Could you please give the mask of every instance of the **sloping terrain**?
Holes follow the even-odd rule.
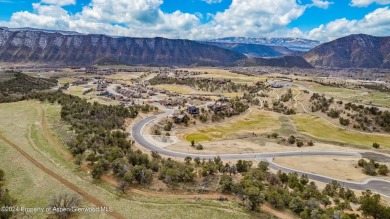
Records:
[[[321,45],[313,49],[305,54],[304,57],[308,62],[315,66],[337,67],[344,68],[390,68],[390,37],[377,37],[361,34],[360,34],[343,37]]]

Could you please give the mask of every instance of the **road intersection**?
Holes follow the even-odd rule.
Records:
[[[221,154],[196,154],[173,151],[156,145],[148,141],[144,136],[143,131],[146,125],[161,118],[169,116],[173,113],[173,109],[167,109],[164,113],[147,117],[139,121],[132,127],[131,134],[135,142],[141,147],[150,151],[155,151],[163,155],[178,158],[183,158],[187,157],[196,158],[196,157],[208,159],[212,159],[218,156],[222,159],[225,160],[250,159],[260,161],[266,161],[270,164],[269,167],[275,170],[280,170],[284,172],[296,172],[301,175],[306,174],[310,179],[325,183],[329,183],[335,180],[339,182],[344,187],[356,190],[361,190],[363,191],[368,189],[390,198],[390,181],[372,178],[361,183],[349,181],[340,180],[329,177],[297,170],[296,170],[281,166],[273,162],[273,158],[278,157],[310,156],[341,156],[362,157],[361,153],[355,152],[329,151],[294,151],[280,152],[258,153]]]

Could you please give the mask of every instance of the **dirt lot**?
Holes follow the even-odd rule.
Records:
[[[301,170],[334,178],[344,180],[346,180],[360,182],[373,177],[367,175],[362,172],[362,168],[357,165],[359,158],[347,157],[318,156],[312,157],[299,157],[279,158],[275,158],[275,163],[294,169]],[[390,180],[390,176],[375,176],[375,178],[379,178],[387,180]],[[386,164],[389,165],[389,163]]]

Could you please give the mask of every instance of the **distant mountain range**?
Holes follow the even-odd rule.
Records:
[[[222,38],[210,40],[205,41],[207,42],[226,43],[250,44],[263,45],[267,46],[280,47],[286,47],[291,50],[296,51],[308,51],[313,48],[319,45],[322,42],[313,40],[298,38],[259,38],[237,37],[225,37],[227,38]]]
[[[390,37],[377,37],[361,34],[357,34],[340,38],[330,42],[321,45],[306,53],[303,57],[310,63],[315,66],[337,67],[342,68],[390,68]]]
[[[236,37],[225,38],[204,42],[178,39],[115,37],[105,35],[87,34],[64,31],[44,30],[29,28],[10,29],[0,27],[0,62],[19,63],[28,63],[42,65],[88,66],[96,64],[154,65],[165,66],[183,66],[196,65],[219,66],[260,66],[293,67],[308,68],[312,66],[317,66],[347,68],[390,68],[390,37],[376,37],[362,34],[352,35],[319,45],[319,41],[293,38],[250,38]],[[317,46],[306,53],[294,49],[310,48]]]
[[[313,66],[308,63],[305,59],[299,56],[285,56],[281,57],[269,59],[265,58],[250,58],[238,61],[233,65],[243,67],[262,66],[281,67],[290,68],[294,67],[299,68],[313,68]]]
[[[175,40],[160,38],[145,38],[113,37],[104,35],[86,34],[75,34],[71,32],[53,31],[26,28],[20,29],[16,29],[0,28],[0,61],[7,62],[17,62],[34,63],[56,65],[79,65],[83,66],[97,64],[116,64],[139,65],[227,65],[246,58],[244,54],[211,45],[207,45],[193,41],[187,40]]]
[[[304,52],[292,50],[286,47],[278,46],[269,46],[257,44],[234,43],[233,43],[211,42],[203,42],[210,45],[214,45],[223,48],[242,53],[249,57],[261,57],[266,58],[279,57],[287,55],[302,55],[305,53]]]

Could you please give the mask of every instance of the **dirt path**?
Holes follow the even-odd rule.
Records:
[[[99,207],[107,207],[108,209],[108,206],[104,204],[104,203],[90,195],[74,184],[63,178],[44,166],[39,162],[32,157],[18,146],[6,138],[4,136],[0,135],[0,139],[15,149],[23,156],[41,170],[67,187],[81,195],[84,199]],[[119,212],[114,211],[106,213],[113,217],[120,219],[125,218],[118,213]]]
[[[40,105],[41,113],[41,117],[42,117],[41,121],[44,134],[45,137],[49,140],[50,144],[54,146],[69,160],[73,160],[73,156],[62,147],[61,145],[50,132],[46,119],[46,111]]]

